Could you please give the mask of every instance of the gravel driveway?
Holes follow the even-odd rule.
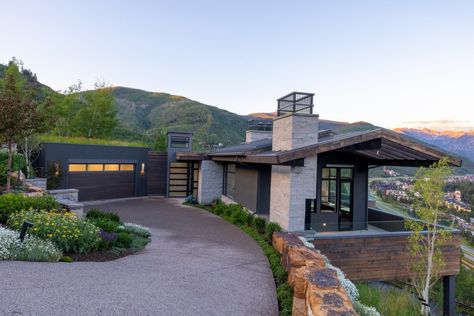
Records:
[[[178,201],[154,198],[144,198],[109,202],[96,206],[105,210],[117,212],[123,220],[142,224],[151,228],[153,241],[140,253],[109,262],[40,263],[20,262],[0,262],[0,315],[277,315],[277,303],[274,282],[266,259],[258,245],[249,237],[237,228],[214,215],[198,209],[179,205]]]

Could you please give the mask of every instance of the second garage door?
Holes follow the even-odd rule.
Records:
[[[68,187],[78,189],[79,191],[79,201],[95,200],[119,198],[131,197],[135,196],[135,164],[131,164],[109,163],[105,164],[99,163],[76,163],[68,165]]]

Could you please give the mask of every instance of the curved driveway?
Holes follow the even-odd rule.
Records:
[[[152,229],[152,242],[140,253],[109,262],[42,263],[18,262],[0,262],[0,315],[7,315],[277,315],[277,303],[274,282],[266,259],[258,245],[249,237],[237,228],[212,214],[195,208],[182,206],[175,200],[145,198],[110,202],[96,207],[119,213],[123,220],[146,225]]]

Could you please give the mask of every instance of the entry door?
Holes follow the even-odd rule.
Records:
[[[320,196],[318,212],[314,215],[312,222],[313,229],[320,231],[325,231],[348,230],[352,229],[353,213],[353,185],[352,176],[353,172],[352,168],[346,167],[324,167],[321,171]]]

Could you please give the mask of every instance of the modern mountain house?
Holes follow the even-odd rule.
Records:
[[[405,229],[403,216],[378,209],[369,204],[368,179],[369,169],[379,166],[428,166],[446,156],[451,167],[461,166],[461,160],[439,149],[393,131],[381,128],[371,128],[357,123],[324,130],[319,128],[319,116],[314,113],[313,93],[294,92],[278,99],[277,116],[272,120],[250,120],[244,143],[210,152],[192,152],[192,132],[168,132],[167,152],[152,152],[148,148],[65,144],[45,144],[37,162],[40,173],[56,179],[58,188],[79,188],[79,200],[84,200],[154,195],[181,198],[194,195],[200,203],[207,204],[219,198],[227,203],[240,203],[252,212],[279,224],[283,229],[304,235],[352,280],[383,280],[406,279],[410,277],[407,264],[407,238],[411,233]],[[445,310],[448,315],[454,306],[454,276],[459,273],[460,251],[460,232],[455,230],[452,238],[443,249],[445,265],[440,275],[444,276]]]

